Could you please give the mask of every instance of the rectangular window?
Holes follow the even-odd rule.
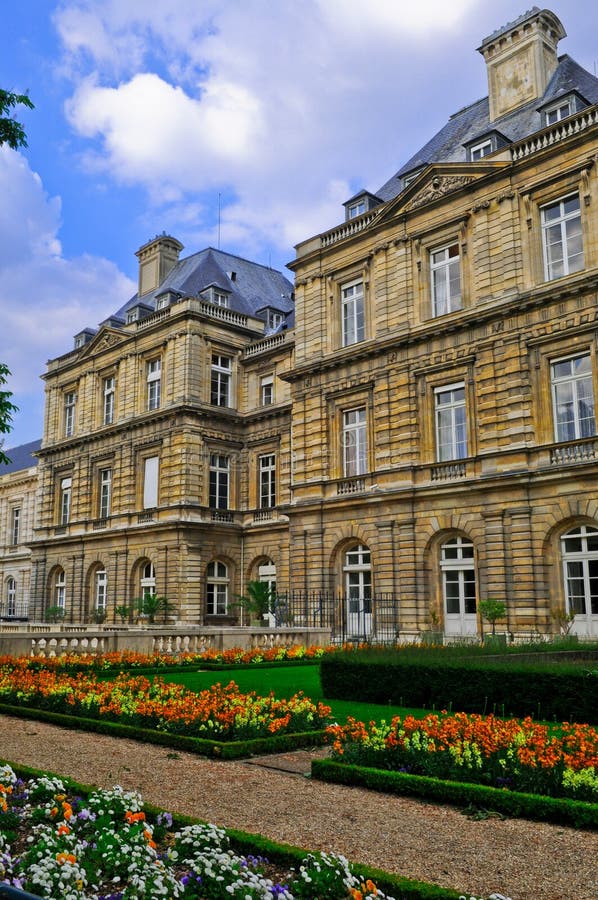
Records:
[[[492,142],[491,140],[487,140],[470,148],[470,157],[471,161],[479,160],[491,153],[493,149]]]
[[[259,455],[259,472],[260,506],[261,509],[269,509],[276,506],[276,459],[275,454]]]
[[[144,458],[143,509],[152,509],[158,506],[159,463],[159,456]]]
[[[212,509],[228,509],[229,503],[229,485],[230,463],[229,457],[225,455],[215,454],[210,454],[210,460],[209,483],[209,507]]]
[[[20,532],[21,510],[19,507],[13,507],[11,515],[11,544],[14,546],[18,545],[20,540]]]
[[[459,245],[454,243],[430,252],[432,304],[434,316],[439,316],[462,308],[460,265]]]
[[[103,380],[103,422],[105,425],[114,423],[115,397],[115,376],[109,376]]]
[[[364,474],[367,470],[366,416],[366,408],[343,411],[343,427],[342,434],[343,456],[343,477],[352,477]]]
[[[99,514],[100,518],[106,518],[110,515],[111,505],[112,473],[112,469],[109,468],[100,470]]]
[[[574,195],[546,206],[541,211],[545,275],[546,280],[551,280],[577,272],[584,268],[581,215],[579,195]]]
[[[468,452],[467,443],[465,392],[464,383],[459,383],[435,389],[436,438],[437,448],[437,458],[440,462],[450,460],[466,458]]]
[[[365,213],[366,209],[366,205],[365,200],[361,200],[349,206],[349,218],[352,219],[357,217]]]
[[[75,422],[76,394],[73,392],[67,392],[64,396],[64,433],[66,437],[72,436],[74,432]]]
[[[64,611],[66,606],[66,576],[64,571],[60,571],[56,576],[55,585],[55,605]]]
[[[572,114],[571,102],[568,100],[553,107],[545,112],[546,127],[547,126],[555,124],[565,118]]]
[[[216,289],[212,289],[210,298],[212,303],[221,307],[227,308],[230,306],[229,297],[225,292]]]
[[[218,354],[213,354],[211,365],[211,397],[210,401],[212,405],[223,407],[230,407],[231,391],[232,363],[231,358]]]
[[[591,359],[589,354],[552,362],[551,373],[555,435],[555,441],[569,441],[594,436],[596,431]]]
[[[71,510],[72,483],[72,477],[65,477],[60,480],[60,525],[66,525],[69,523]]]
[[[155,410],[160,407],[161,395],[161,359],[150,360],[147,366],[147,406],[148,410]]]
[[[363,282],[358,281],[351,284],[345,285],[341,289],[342,323],[342,345],[347,346],[365,340],[365,316]]]
[[[95,608],[98,613],[106,613],[107,589],[107,574],[105,570],[96,571],[96,585]]]
[[[261,396],[261,405],[271,405],[274,401],[274,380],[272,374],[261,378],[260,384]]]

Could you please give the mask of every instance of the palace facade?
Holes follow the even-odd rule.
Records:
[[[61,606],[71,621],[89,621],[99,615],[116,622],[116,609],[149,591],[169,596],[181,621],[212,624],[239,621],[234,599],[250,579],[269,580],[281,596],[308,598],[332,599],[349,635],[412,640],[431,628],[453,639],[480,635],[479,599],[503,600],[508,610],[502,629],[518,637],[554,633],[567,626],[581,636],[598,635],[598,444],[595,408],[598,384],[598,80],[556,47],[566,32],[555,14],[535,8],[483,40],[479,49],[487,66],[489,96],[462,109],[377,191],[362,191],[346,202],[343,224],[297,245],[294,288],[280,273],[211,248],[180,260],[180,242],[163,234],[139,249],[139,293],[106,322],[75,337],[75,349],[49,363],[43,445],[38,453],[36,526],[31,541],[30,618],[41,618],[49,606]],[[0,610],[6,612],[6,574]]]

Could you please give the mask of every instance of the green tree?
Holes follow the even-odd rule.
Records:
[[[6,434],[11,430],[12,417],[18,408],[11,402],[12,392],[1,389],[6,383],[7,377],[10,373],[6,365],[0,363],[0,430],[0,434]],[[0,465],[7,465],[11,460],[3,451],[0,446]]]
[[[21,147],[27,147],[27,141],[25,132],[22,124],[15,119],[11,111],[16,107],[20,105],[33,109],[34,105],[27,94],[18,94],[0,89],[0,145],[7,144],[11,149],[16,150]]]
[[[496,622],[505,618],[506,616],[506,604],[505,602],[490,598],[485,600],[480,601],[479,606],[482,617],[490,623],[492,627],[492,635],[495,636],[496,632]]]

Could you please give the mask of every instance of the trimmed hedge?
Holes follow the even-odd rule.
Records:
[[[491,660],[456,658],[433,653],[429,655],[389,650],[362,650],[335,653],[319,661],[324,696],[329,699],[355,700],[385,705],[389,704],[439,710],[445,709],[476,713],[523,717],[532,715],[535,719],[595,723],[598,706],[598,669],[555,663],[518,663],[515,659]]]
[[[324,759],[312,761],[311,771],[314,778],[332,783],[362,787],[391,794],[403,795],[465,807],[471,805],[517,817],[562,824],[575,827],[592,829],[598,827],[598,804],[566,799],[540,796],[473,784],[450,781],[365,767]]]
[[[243,741],[219,741],[174,734],[100,719],[93,719],[24,706],[13,706],[0,703],[0,713],[11,716],[41,721],[76,730],[90,731],[111,736],[128,738],[184,751],[204,756],[216,757],[223,760],[232,760],[287,751],[304,747],[318,746],[324,743],[324,731],[315,731],[292,734],[283,734]]]
[[[364,879],[372,879],[381,890],[392,895],[398,900],[456,900],[463,896],[462,892],[399,876],[374,868],[361,865],[351,865],[352,870]],[[233,829],[225,829],[233,849],[241,853],[267,857],[269,861],[290,867],[299,865],[307,853],[311,851],[284,843],[278,843],[262,836]],[[35,778],[45,775],[61,778],[70,792],[86,797],[94,790],[94,786],[81,784],[69,778],[41,771],[5,760],[0,760],[0,763],[8,763],[19,776],[25,778]],[[198,823],[207,824],[204,820],[179,814],[174,814],[169,810],[173,817],[173,830]],[[144,809],[150,820],[154,820],[163,809],[144,802]]]

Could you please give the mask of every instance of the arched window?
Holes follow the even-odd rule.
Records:
[[[6,613],[7,617],[16,617],[16,603],[17,585],[16,581],[13,577],[9,577],[6,582]]]
[[[107,574],[104,568],[95,571],[94,585],[95,593],[94,601],[95,600],[94,606],[97,613],[105,613],[107,604]]]
[[[343,577],[346,599],[346,611],[347,615],[346,632],[348,638],[366,639],[371,632],[372,624],[372,608],[371,604],[372,590],[371,556],[369,548],[361,543],[347,549],[344,554],[343,561]]]
[[[156,594],[156,582],[155,569],[153,563],[149,562],[142,567],[140,584],[141,590],[141,596],[144,597]]]
[[[598,634],[598,529],[591,526],[581,525],[563,535],[561,539],[566,603],[566,611],[575,615],[573,629],[575,633],[589,635]]]
[[[475,573],[474,550],[472,542],[463,537],[453,537],[442,544],[440,564],[441,571],[445,620],[445,631],[447,635],[473,635],[477,633],[476,577]]]
[[[208,565],[207,570],[206,611],[208,615],[226,615],[228,610],[228,603],[229,581],[228,567],[222,562],[218,561],[213,561]]]

